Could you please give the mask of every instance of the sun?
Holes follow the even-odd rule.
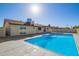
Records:
[[[33,14],[37,14],[40,13],[40,8],[37,4],[33,4],[31,7],[31,11]]]

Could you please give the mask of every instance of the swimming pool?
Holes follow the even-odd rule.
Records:
[[[41,47],[47,49],[51,51],[53,51],[60,54],[67,56],[78,56],[78,53],[76,45],[72,34],[64,34],[58,33],[60,34],[56,33],[51,33],[44,35],[33,38],[26,40],[25,41],[25,42],[29,42],[30,43]]]

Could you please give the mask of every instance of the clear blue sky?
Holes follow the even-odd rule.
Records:
[[[27,21],[27,18],[30,17],[36,22],[40,23],[41,24],[47,24],[45,25],[51,24],[53,26],[60,26],[61,27],[66,26],[70,25],[68,26],[79,25],[79,4],[76,3],[76,4],[71,3],[73,4],[60,4],[62,3],[58,4],[60,3],[57,4],[53,3],[55,4],[51,3],[48,4],[37,4],[40,8],[41,11],[40,12],[38,15],[34,14],[33,15],[30,11],[30,6],[33,4],[0,4],[0,26],[2,26],[4,21],[4,18],[6,18],[18,20]]]

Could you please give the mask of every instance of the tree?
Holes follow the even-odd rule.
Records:
[[[65,27],[66,29],[70,29],[70,27]]]
[[[79,28],[79,26],[75,26],[77,25],[73,26],[73,29],[75,29]]]

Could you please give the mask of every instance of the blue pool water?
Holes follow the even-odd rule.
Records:
[[[59,34],[51,33],[53,34],[44,35],[40,37],[33,38],[26,40],[25,41],[25,42],[29,42],[30,43],[41,47],[47,49],[51,51],[53,51],[60,54],[67,56],[78,56],[78,53],[74,39],[72,34]]]

